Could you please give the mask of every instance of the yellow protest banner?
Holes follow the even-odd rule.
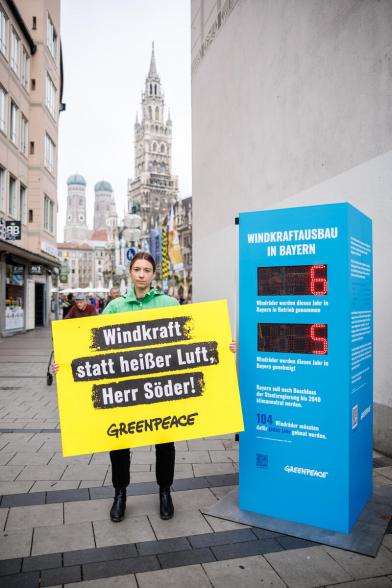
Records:
[[[67,456],[168,442],[242,431],[243,425],[234,354],[229,349],[231,337],[227,306],[225,300],[187,305],[52,322],[54,356],[60,367],[56,376],[63,454]]]

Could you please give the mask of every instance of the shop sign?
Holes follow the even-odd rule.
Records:
[[[11,241],[16,240],[20,240],[22,231],[21,226],[21,221],[6,221],[2,218],[0,218],[0,239],[5,240]]]
[[[43,275],[44,271],[43,269],[43,265],[37,264],[32,264],[29,269],[29,275]]]
[[[41,251],[42,251],[54,257],[58,258],[58,249],[55,247],[46,242],[41,242]]]

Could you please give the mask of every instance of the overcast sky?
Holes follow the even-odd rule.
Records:
[[[122,219],[126,204],[127,180],[133,176],[133,156],[134,126],[136,111],[140,112],[141,95],[150,64],[152,40],[154,41],[157,67],[173,123],[172,170],[179,178],[180,193],[183,197],[191,194],[191,116],[190,93],[190,0],[62,0],[61,33],[64,67],[64,89],[63,100],[66,104],[66,111],[60,114],[59,143],[58,193],[59,197],[58,240],[62,242],[66,211],[67,179],[70,174],[79,173],[85,177],[87,184],[87,222],[92,229],[94,186],[96,182],[105,179],[111,183],[115,194],[118,215]]]

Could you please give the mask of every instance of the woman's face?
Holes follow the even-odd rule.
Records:
[[[131,280],[135,286],[141,289],[147,288],[151,283],[155,275],[152,264],[148,261],[144,259],[138,259],[133,265],[130,271]]]

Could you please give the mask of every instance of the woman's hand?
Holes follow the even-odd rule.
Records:
[[[237,343],[235,339],[232,339],[231,343],[229,345],[229,349],[234,353],[238,352],[237,351]]]
[[[53,375],[56,375],[60,367],[58,363],[57,363],[53,360],[51,364],[51,371]]]

